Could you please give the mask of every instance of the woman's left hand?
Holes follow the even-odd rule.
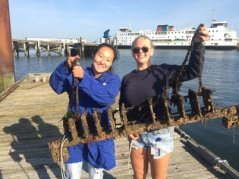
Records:
[[[200,26],[198,30],[199,30],[199,37],[202,42],[207,41],[209,38],[209,34],[207,26],[203,25],[201,26]]]

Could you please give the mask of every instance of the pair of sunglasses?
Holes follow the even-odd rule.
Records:
[[[140,48],[145,54],[146,53],[150,50],[149,49],[148,47],[143,47],[141,48],[136,47],[132,49],[133,53],[135,53],[135,54],[140,52]]]

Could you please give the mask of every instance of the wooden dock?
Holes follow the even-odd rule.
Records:
[[[6,93],[2,93],[0,97],[0,129],[1,127],[0,137],[1,141],[0,146],[0,179],[14,179],[18,178],[25,179],[48,179],[61,178],[61,171],[59,166],[53,163],[47,143],[52,140],[61,138],[63,133],[62,123],[60,121],[66,111],[68,100],[67,94],[58,95],[53,92],[48,83],[49,74],[29,74],[28,78],[20,80],[10,94]],[[223,179],[234,178],[238,178],[238,173],[229,167],[230,171],[221,170],[219,165],[214,165],[215,161],[209,162],[202,157],[201,152],[195,152],[194,148],[198,148],[197,144],[189,141],[189,138],[182,138],[178,133],[174,133],[174,151],[171,158],[167,179],[213,179],[218,178]],[[105,171],[104,178],[109,179],[117,178],[118,179],[133,179],[132,170],[128,158],[129,151],[128,148],[128,142],[126,138],[116,139],[116,150],[117,166],[113,169],[109,171]],[[88,178],[87,170],[85,166],[82,178]],[[147,178],[151,178],[149,174]]]
[[[29,57],[30,55],[30,51],[33,51],[35,55],[39,57],[43,54],[50,56],[54,54],[61,56],[63,56],[61,55],[67,56],[71,55],[71,49],[74,48],[77,50],[78,54],[82,57],[87,56],[91,56],[93,51],[99,44],[97,43],[89,43],[85,42],[80,39],[78,41],[74,40],[75,41],[68,39],[69,40],[55,39],[50,39],[44,38],[42,39],[38,38],[36,39],[13,39],[12,45],[13,51],[14,56],[19,57],[19,54],[22,53],[26,56]]]

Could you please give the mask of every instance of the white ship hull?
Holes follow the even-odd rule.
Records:
[[[154,48],[159,49],[186,49],[190,47],[190,43],[192,42],[176,41],[174,42],[154,42]],[[233,42],[235,43],[229,42],[225,43],[217,43],[213,41],[214,42],[210,41],[206,43],[204,43],[206,49],[230,50],[233,50],[238,48],[237,41]],[[124,45],[126,44],[117,44],[119,45],[115,45],[120,49],[127,49],[131,48],[131,46],[130,44]]]
[[[115,45],[119,48],[130,48],[133,40],[140,35],[145,35],[149,37],[152,41],[156,49],[157,48],[167,48],[172,49],[170,48],[176,49],[187,48],[190,46],[191,40],[195,31],[195,28],[189,28],[181,30],[173,30],[173,26],[161,25],[159,31],[159,25],[156,31],[146,30],[136,31],[132,32],[130,28],[121,28],[117,33],[115,39]],[[238,48],[238,40],[236,31],[228,29],[226,21],[217,22],[219,21],[214,21],[209,29],[209,40],[206,42],[204,44],[207,49],[216,49],[229,50]]]

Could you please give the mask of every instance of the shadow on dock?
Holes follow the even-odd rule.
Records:
[[[53,172],[56,177],[60,175],[60,169],[56,170],[58,166],[46,160],[52,157],[48,148],[48,144],[49,140],[60,137],[61,135],[59,128],[51,124],[44,122],[41,116],[35,115],[31,119],[25,118],[20,118],[17,123],[10,126],[7,126],[3,129],[5,133],[11,135],[13,140],[11,143],[12,150],[8,153],[12,158],[20,167],[27,178],[31,178],[28,173],[21,164],[21,160],[25,160],[26,162],[30,164],[37,173],[40,178],[44,179],[51,178],[48,174],[46,168],[47,167]],[[31,123],[34,123],[38,126],[36,127]]]

